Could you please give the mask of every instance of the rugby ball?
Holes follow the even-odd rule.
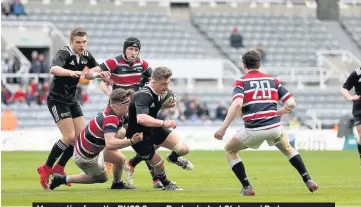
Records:
[[[162,94],[161,98],[162,104],[162,109],[165,105],[166,106],[172,102],[176,99],[177,99],[177,97],[175,93],[171,90],[170,90],[166,91],[166,92]]]

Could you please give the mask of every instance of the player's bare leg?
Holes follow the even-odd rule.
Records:
[[[129,184],[133,185],[134,181],[133,182],[134,174],[134,170],[137,165],[142,161],[143,161],[141,157],[140,156],[136,154],[135,156],[128,161],[126,163],[125,169],[126,177],[128,184]],[[147,162],[146,163],[147,167],[152,177],[153,184],[153,188],[162,188],[164,187],[154,173],[153,167]],[[156,150],[159,146],[155,146]]]
[[[38,168],[38,172],[40,176],[40,182],[42,186],[44,189],[48,189],[49,177],[53,172],[52,168],[54,164],[59,157],[64,152],[71,142],[75,140],[75,131],[73,121],[70,117],[65,119],[57,121],[57,125],[62,134],[62,139],[58,140],[54,145],[47,159],[46,164],[44,164],[39,167]]]
[[[160,145],[163,147],[172,150],[171,154],[167,156],[167,160],[172,163],[177,165],[186,170],[191,170],[194,168],[193,164],[189,161],[181,157],[189,153],[189,148],[186,144],[182,142],[181,138],[175,133],[170,133],[163,143]]]
[[[157,177],[162,183],[164,187],[163,190],[170,191],[179,191],[184,189],[177,187],[176,183],[169,180],[167,178],[164,167],[164,160],[156,153],[155,153],[151,160],[147,160],[148,163],[151,164],[154,170],[154,172]]]
[[[303,180],[310,192],[314,192],[319,188],[318,184],[313,181],[310,176],[299,153],[289,144],[288,137],[281,134],[280,141],[277,142],[275,146],[286,156],[287,156],[291,164],[294,166],[301,176]]]
[[[358,141],[358,149],[360,160],[361,161],[361,125],[357,125],[356,128],[356,129],[358,133],[357,139]],[[360,164],[360,169],[361,167],[361,163]]]
[[[234,173],[237,177],[241,183],[243,187],[241,193],[242,196],[251,196],[255,195],[255,192],[249,182],[246,174],[244,165],[238,154],[240,150],[246,149],[248,148],[241,143],[239,141],[236,137],[233,137],[232,139],[228,141],[224,148],[224,149],[226,153],[226,157],[231,168]]]
[[[79,116],[81,117],[74,118],[73,121],[75,133],[75,137],[74,140],[65,140],[63,141],[66,143],[70,142],[68,145],[68,146],[59,159],[58,163],[52,168],[53,173],[57,173],[62,175],[66,175],[64,168],[66,164],[73,155],[74,149],[74,141],[79,135],[81,131],[85,128],[85,121],[84,116]],[[70,182],[68,185],[69,186],[71,186]]]
[[[112,169],[113,173],[113,182],[111,188],[112,189],[135,189],[135,187],[131,185],[129,185],[123,182],[122,178],[122,174],[126,163],[126,157],[118,150],[110,150],[106,148],[104,150],[104,161],[107,162],[112,163],[113,165]]]

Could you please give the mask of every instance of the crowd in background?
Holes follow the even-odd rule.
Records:
[[[7,87],[5,83],[1,82],[1,98],[2,104],[9,105],[15,103],[25,103],[30,106],[34,104],[41,105],[46,103],[46,96],[49,90],[49,84],[47,80],[42,80],[40,83],[40,77],[38,82],[36,79],[30,79],[29,83],[24,85],[19,83],[17,90],[12,91]],[[77,88],[76,97],[78,101],[81,105],[89,103],[89,99],[88,95],[85,90],[84,91],[80,84],[79,84]]]
[[[164,109],[160,111],[159,115],[158,115],[160,119],[170,119],[184,121],[194,121],[219,120],[223,120],[226,116],[228,110],[228,106],[226,106],[224,102],[220,102],[213,113],[209,108],[206,102],[202,102],[195,96],[192,97],[188,94],[184,94],[182,98],[177,102],[177,107],[170,109]]]
[[[11,1],[2,1],[1,6],[1,11],[2,15],[14,15],[18,16],[22,15],[26,15],[25,8],[23,4],[22,5],[21,0],[13,0]]]

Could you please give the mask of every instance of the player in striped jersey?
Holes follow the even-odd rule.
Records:
[[[123,48],[123,54],[117,56],[106,60],[98,66],[90,69],[86,77],[91,78],[96,74],[102,71],[108,71],[110,78],[108,82],[102,82],[101,87],[104,93],[108,96],[111,92],[108,85],[112,85],[113,90],[117,88],[130,89],[137,91],[148,82],[150,77],[152,73],[152,69],[145,60],[139,58],[139,55],[141,47],[141,43],[138,38],[133,37],[129,37],[124,41]],[[128,183],[133,184],[133,179],[134,169],[143,159],[138,155],[136,155],[127,162],[126,171],[127,179]],[[152,176],[153,184],[153,188],[162,188],[163,186],[161,182],[157,178],[153,172],[152,166],[148,163],[146,163],[149,170]]]
[[[289,143],[287,136],[284,136],[284,132],[280,120],[281,116],[292,111],[296,105],[294,99],[284,86],[282,86],[278,80],[259,71],[261,60],[261,55],[257,50],[252,50],[245,53],[242,58],[246,73],[242,78],[235,81],[233,93],[233,101],[229,109],[226,117],[220,129],[216,131],[215,138],[221,140],[230,124],[238,114],[242,114],[245,125],[245,128],[237,132],[225,146],[226,155],[230,166],[235,174],[242,184],[243,187],[240,195],[247,196],[254,196],[255,192],[247,178],[244,166],[242,161],[238,155],[238,151],[250,148],[257,149],[266,140],[270,146],[275,145],[289,160],[292,165],[296,168],[309,190],[313,192],[318,189],[318,185],[313,181],[308,173],[300,155]],[[277,106],[279,100],[285,105],[277,111]]]
[[[136,188],[122,182],[122,174],[125,164],[125,157],[118,149],[127,147],[135,144],[143,140],[143,133],[135,133],[131,139],[124,139],[126,136],[118,137],[117,132],[127,120],[128,107],[130,102],[133,91],[121,89],[117,89],[112,91],[110,98],[110,103],[105,109],[92,119],[86,127],[82,131],[75,142],[74,161],[77,166],[84,171],[83,173],[75,175],[66,175],[54,174],[49,188],[53,190],[57,187],[63,184],[74,183],[88,184],[99,183],[103,183],[107,181],[107,173],[105,167],[104,161],[109,162],[113,164],[113,183],[110,189],[132,189]]]

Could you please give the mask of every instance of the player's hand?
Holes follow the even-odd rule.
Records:
[[[222,128],[221,128],[217,130],[214,136],[216,139],[221,140],[222,140],[224,135],[225,135],[226,129]]]
[[[178,121],[172,120],[166,120],[164,123],[164,125],[165,127],[175,129],[176,128],[178,123],[176,122]]]
[[[164,109],[174,108],[176,106],[177,100],[176,99],[174,100],[170,103],[162,107]]]
[[[137,143],[141,142],[143,139],[143,132],[139,133],[135,133],[131,139],[132,142],[136,144]]]
[[[79,78],[82,74],[83,76],[83,72],[81,71],[71,71],[70,73],[70,77],[77,78]]]
[[[109,80],[111,75],[109,71],[103,71],[99,73],[99,77],[102,79],[104,80],[102,81],[108,81]]]
[[[360,96],[358,95],[354,95],[351,97],[352,98],[348,100],[352,101],[356,101],[360,100]]]
[[[109,79],[105,81],[103,80],[107,85],[112,86],[114,85],[114,81],[113,80],[109,78]]]
[[[117,131],[116,138],[120,139],[124,139],[126,134],[126,129],[123,127],[122,127]]]

